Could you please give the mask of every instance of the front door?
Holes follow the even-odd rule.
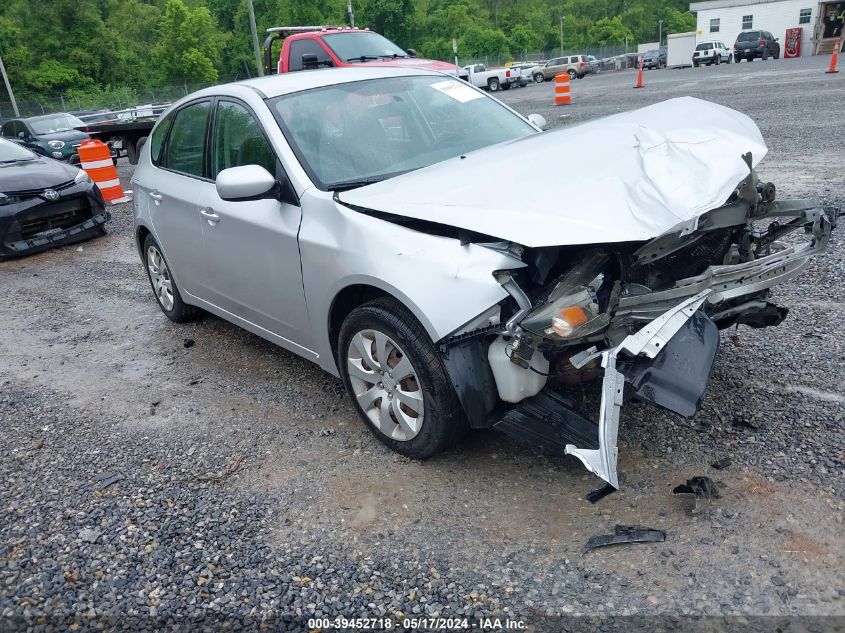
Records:
[[[298,205],[282,202],[276,197],[245,201],[225,201],[220,198],[213,183],[207,183],[198,201],[204,239],[203,286],[208,290],[205,299],[222,309],[306,349],[312,349],[302,279],[298,243],[301,209]],[[210,138],[210,162],[212,179],[223,169],[245,165],[260,165],[276,176],[283,174],[282,168],[260,124],[246,105],[234,100],[222,99],[217,102]]]

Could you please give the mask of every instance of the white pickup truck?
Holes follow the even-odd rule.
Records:
[[[481,88],[485,88],[494,93],[500,89],[508,90],[512,85],[519,85],[520,75],[507,68],[501,68],[489,70],[482,64],[475,64],[463,67],[469,74],[469,82],[475,86]]]

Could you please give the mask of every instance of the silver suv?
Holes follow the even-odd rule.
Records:
[[[587,56],[581,55],[576,55],[572,56],[567,56],[551,59],[543,65],[536,66],[531,72],[534,80],[537,84],[549,80],[553,80],[557,75],[565,72],[569,74],[570,79],[582,78],[586,75],[592,73],[593,69]]]

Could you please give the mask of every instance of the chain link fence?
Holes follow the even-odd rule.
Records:
[[[244,79],[245,75],[233,77],[221,77],[215,82],[194,82],[186,80],[161,86],[110,87],[101,90],[88,92],[73,90],[65,92],[55,92],[15,94],[20,117],[26,117],[59,112],[89,112],[101,110],[122,110],[141,105],[171,103],[197,90],[213,85]],[[0,121],[15,117],[14,109],[0,83]]]
[[[566,56],[581,55],[592,56],[599,60],[609,60],[613,58],[623,58],[627,55],[636,55],[637,44],[628,44],[630,45],[599,46],[571,49],[563,49],[558,48],[539,51],[525,51],[515,55],[503,54],[490,56],[472,57],[459,56],[460,65],[464,66],[472,64],[483,64],[489,67],[503,66],[509,62],[518,63],[544,63],[551,59]]]

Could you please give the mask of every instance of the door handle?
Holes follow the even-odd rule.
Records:
[[[216,214],[212,208],[205,208],[200,210],[200,214],[208,221],[209,225],[215,226],[220,220],[220,216]]]
[[[155,190],[149,193],[149,197],[154,201],[156,205],[160,204],[163,198],[163,196]]]

